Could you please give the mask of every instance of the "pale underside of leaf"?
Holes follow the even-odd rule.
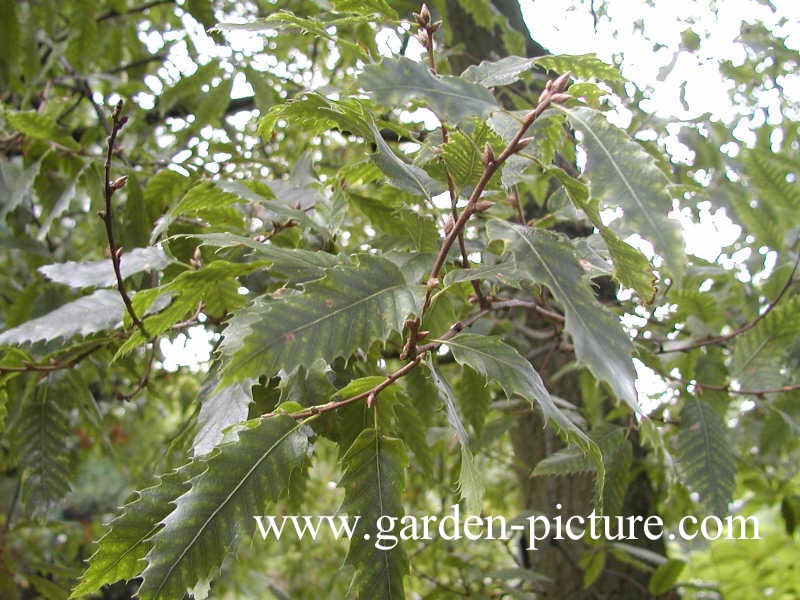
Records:
[[[21,344],[61,338],[69,338],[75,335],[85,336],[118,327],[122,324],[124,305],[118,291],[100,289],[87,296],[82,297],[66,304],[40,317],[33,319],[0,334],[0,344]]]

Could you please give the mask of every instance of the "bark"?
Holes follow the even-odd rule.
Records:
[[[530,472],[538,462],[562,446],[561,441],[545,428],[540,412],[532,412],[520,418],[511,435],[517,463],[526,466],[517,471],[520,493],[521,511],[533,511],[553,517],[560,515],[565,519],[573,515],[588,516],[592,510],[592,476],[530,478]],[[584,570],[578,562],[588,547],[583,541],[553,540],[537,543],[538,550],[523,552],[523,564],[552,580],[542,588],[542,597],[548,598],[637,600],[652,597],[647,590],[648,573],[609,557],[600,576],[588,590],[583,589]],[[452,72],[458,73],[468,66],[486,59],[496,59],[508,54],[497,30],[491,36],[465,12],[457,0],[445,0],[445,26],[452,34],[455,47],[464,50],[449,55]],[[643,464],[645,452],[637,443],[634,435],[634,475],[623,506],[622,515],[647,517],[656,513],[655,495]],[[578,383],[569,377],[560,378],[557,382],[547,381],[547,375],[575,358],[557,351],[548,358],[547,368],[535,363],[551,393],[582,406]],[[527,56],[538,56],[548,52],[534,40],[524,23],[518,0],[493,0],[494,6],[507,18],[509,25],[526,35]],[[638,540],[625,542],[643,547],[663,555],[665,550],[663,541]],[[609,279],[597,287],[603,300],[614,301],[616,287]],[[528,325],[535,329],[547,326],[532,319]],[[589,235],[573,227],[567,235]],[[531,90],[536,98],[538,90]],[[636,537],[643,538],[640,531]]]

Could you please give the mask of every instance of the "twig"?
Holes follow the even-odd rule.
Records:
[[[490,310],[484,309],[467,319],[456,323],[436,341],[417,348],[414,356],[404,365],[386,376],[384,380],[370,389],[354,396],[341,400],[331,401],[327,403],[310,407],[303,410],[289,414],[292,418],[299,419],[335,410],[359,401],[366,399],[367,405],[371,406],[375,401],[379,393],[399,379],[411,372],[428,352],[439,348],[444,341],[453,337],[459,332],[475,323],[479,319],[487,314]],[[264,415],[268,417],[279,413],[272,412]]]
[[[114,235],[113,226],[113,213],[112,202],[113,194],[124,186],[128,178],[124,175],[112,181],[110,176],[111,164],[114,152],[117,135],[127,122],[127,117],[122,115],[123,100],[119,100],[112,115],[112,123],[111,132],[108,138],[108,145],[104,169],[104,184],[105,210],[98,213],[104,223],[109,247],[110,256],[120,295],[131,319],[146,339],[150,338],[144,325],[136,314],[125,286],[121,270],[121,248],[117,246]]]
[[[0,367],[0,374],[30,372],[40,372],[45,373],[72,368],[85,359],[97,350],[105,346],[105,341],[92,347],[67,361],[53,361],[45,363],[25,363],[21,366]]]
[[[764,311],[751,321],[741,326],[734,331],[728,334],[699,341],[675,348],[659,348],[659,354],[663,354],[677,352],[683,352],[709,345],[721,345],[733,338],[743,334],[753,328],[771,312],[777,305],[795,282],[794,278],[800,263],[800,253],[799,251],[790,274],[786,282],[774,300],[767,305]],[[663,344],[664,340],[657,340],[658,344]]]
[[[523,149],[530,141],[522,138],[528,129],[545,110],[552,104],[559,104],[570,97],[564,93],[570,73],[566,73],[553,80],[549,80],[541,94],[537,105],[522,121],[520,128],[499,156],[495,157],[491,148],[487,143],[484,153],[484,170],[458,219],[454,224],[449,234],[445,237],[430,273],[428,280],[429,287],[422,310],[423,314],[430,304],[433,288],[451,247],[465,227],[467,222],[474,212],[480,212],[483,207],[479,205],[479,200],[491,178],[508,158]]]
[[[174,4],[174,0],[152,0],[139,6],[131,8],[123,12],[112,10],[97,17],[96,21],[100,22],[122,16],[140,13],[144,12],[149,9],[160,5],[169,4]]]
[[[693,385],[700,394],[703,390],[720,391],[735,395],[747,395],[761,397],[767,394],[778,393],[783,393],[800,390],[800,383],[772,388],[754,389],[737,389],[731,388],[731,383],[721,384],[708,384],[699,382],[692,380],[688,380],[668,374],[666,377],[683,385]]]
[[[162,62],[167,58],[167,54],[158,53],[141,59],[129,62],[109,70],[105,73],[111,75],[132,69],[154,62]]]
[[[156,350],[155,340],[151,345],[151,350],[144,370],[137,385],[129,392],[127,394],[117,393],[116,397],[121,400],[128,401],[134,397],[148,385]]]

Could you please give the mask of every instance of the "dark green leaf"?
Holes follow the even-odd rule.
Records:
[[[588,158],[586,170],[589,176],[592,196],[598,199],[604,207],[622,207],[625,216],[611,223],[611,227],[626,235],[637,233],[653,244],[656,251],[663,257],[670,272],[678,276],[684,271],[685,257],[681,231],[678,222],[668,218],[667,214],[672,207],[672,198],[668,191],[669,181],[657,166],[653,158],[638,144],[629,138],[625,132],[611,125],[601,113],[587,108],[566,109],[562,107],[571,123],[582,135],[582,144],[586,147]]]
[[[483,87],[455,77],[433,75],[424,64],[402,57],[384,59],[381,63],[367,66],[358,80],[358,85],[372,95],[377,102],[392,108],[406,104],[411,100],[423,100],[438,117],[446,121],[457,123],[476,117],[481,117],[498,108],[493,96]]]
[[[222,385],[260,374],[271,376],[283,369],[288,373],[298,366],[310,367],[317,358],[332,361],[338,357],[347,357],[360,348],[365,350],[377,340],[385,340],[391,332],[401,330],[406,318],[417,311],[417,299],[414,289],[408,285],[399,269],[386,259],[362,255],[358,266],[342,266],[329,269],[323,278],[306,284],[303,293],[290,295],[281,299],[260,299],[235,315],[228,324],[220,350],[226,358]]]
[[[345,453],[341,461],[343,470],[340,486],[346,491],[341,510],[352,517],[360,516],[355,535],[351,539],[345,563],[356,569],[350,588],[358,599],[365,600],[398,600],[405,597],[403,579],[408,571],[408,560],[403,549],[398,545],[390,548],[393,540],[380,538],[379,524],[385,526],[386,522],[378,519],[395,519],[395,525],[403,515],[402,494],[404,487],[404,471],[407,461],[405,448],[400,440],[386,437],[371,429],[367,429],[362,432]],[[376,546],[384,545],[385,550]]]
[[[566,318],[565,329],[572,336],[578,359],[587,364],[595,376],[608,382],[621,399],[635,409],[637,405],[637,393],[634,385],[635,373],[632,358],[633,346],[615,316],[596,300],[592,291],[585,279],[583,269],[578,262],[573,249],[566,239],[549,231],[515,225],[494,219],[488,223],[487,230],[490,239],[503,240],[506,244],[506,252],[514,255],[519,269],[533,281],[547,286],[564,309]]]
[[[147,568],[142,572],[143,580],[139,593],[140,600],[156,600],[162,598],[181,598],[185,592],[212,575],[218,569],[225,557],[237,544],[241,536],[252,528],[252,518],[278,499],[292,486],[291,480],[303,473],[309,447],[306,427],[286,415],[249,421],[238,433],[238,441],[220,445],[203,463],[206,469],[190,481],[191,488],[175,500],[175,509],[162,521],[163,527],[151,539],[152,546],[146,556]]]
[[[680,429],[677,440],[678,448],[676,457],[683,481],[690,490],[698,493],[701,501],[713,514],[721,516],[727,513],[728,504],[731,500],[735,486],[735,468],[732,452],[727,440],[725,426],[723,420],[709,404],[693,398],[686,398],[680,417]]]

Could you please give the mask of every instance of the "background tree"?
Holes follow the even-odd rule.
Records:
[[[798,514],[796,252],[797,104],[783,91],[797,65],[797,51],[757,22],[742,27],[745,62],[721,64],[745,119],[724,124],[712,115],[686,124],[679,138],[695,154],[690,162],[663,152],[666,125],[638,108],[646,94],[627,86],[616,69],[590,56],[551,56],[526,33],[517,2],[443,1],[424,9],[406,2],[148,2],[41,2],[2,3],[2,126],[3,353],[0,357],[2,454],[0,570],[3,597],[163,597],[280,597],[622,597],[797,594],[792,538]],[[530,553],[527,538],[474,543],[438,537],[381,551],[362,537],[378,516],[445,515],[460,500],[463,510],[524,520],[530,513],[660,515],[671,529],[684,514],[759,514],[765,540],[639,546],[610,539],[542,542]],[[333,514],[337,509],[363,519],[353,541],[250,540],[253,514]],[[685,255],[677,222],[665,216],[676,205],[690,221],[726,209],[743,233],[714,263]],[[633,355],[668,383],[660,404],[637,405]],[[174,367],[175,350],[188,340],[214,347],[210,368]],[[601,112],[620,102],[634,115],[627,133],[609,124]]]

